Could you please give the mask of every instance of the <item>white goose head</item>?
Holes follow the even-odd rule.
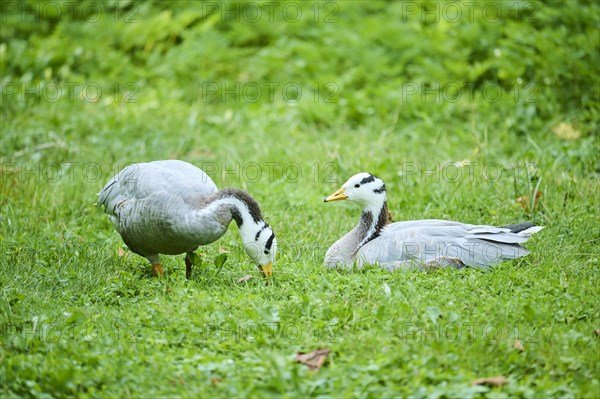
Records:
[[[231,188],[227,188],[220,191],[217,195],[218,200],[216,202],[229,205],[229,209],[231,216],[237,223],[244,247],[247,254],[261,270],[265,276],[270,277],[272,274],[272,265],[276,258],[277,244],[273,230],[264,220],[259,206],[252,196],[242,190]]]
[[[266,276],[270,277],[272,274],[272,265],[276,258],[277,246],[275,235],[271,227],[266,222],[262,221],[250,224],[250,226],[240,226],[240,233],[244,246],[245,250],[248,255],[259,267]]]
[[[363,172],[353,176],[337,191],[324,199],[324,202],[328,202],[340,200],[348,200],[357,202],[365,208],[381,208],[386,200],[386,190],[384,182],[379,178],[367,172]]]

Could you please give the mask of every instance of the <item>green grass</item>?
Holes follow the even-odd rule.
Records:
[[[397,2],[318,3],[318,20],[307,2],[298,22],[277,17],[237,22],[189,2],[122,3],[121,11],[136,20],[114,19],[115,7],[101,2],[105,16],[93,24],[79,11],[58,21],[38,9],[39,21],[32,21],[36,3],[28,1],[27,18],[4,8],[0,37],[2,90],[1,155],[0,376],[3,397],[190,397],[599,397],[599,340],[600,218],[598,210],[599,10],[595,2],[549,4],[522,2],[531,12],[509,13],[512,2],[495,3],[505,12],[499,20],[487,21],[476,6],[473,22],[465,16],[455,23],[422,14]],[[128,251],[102,211],[92,205],[104,183],[127,163],[170,158],[183,159],[204,168],[220,187],[233,186],[246,189],[258,200],[279,241],[279,253],[272,282],[267,285],[242,250],[234,224],[220,241],[201,250],[202,263],[187,282],[182,257],[164,257],[165,279],[153,279],[147,261]],[[497,225],[527,220],[547,226],[526,244],[532,254],[487,270],[388,273],[372,266],[357,272],[332,271],[321,266],[326,249],[357,222],[360,210],[348,203],[324,204],[321,200],[356,172],[369,171],[384,179],[394,220],[438,218]],[[317,372],[294,362],[295,354],[320,347],[333,349],[325,366]],[[539,183],[543,194],[534,211],[527,211],[516,201]],[[76,83],[75,96],[53,100],[48,84]],[[472,379],[503,374],[509,383],[495,388],[470,385]],[[79,89],[94,84],[103,90],[97,101],[85,100]],[[436,86],[446,87],[442,93],[408,95],[405,91]],[[230,85],[231,95],[206,93],[214,85]],[[501,91],[497,102],[483,95],[487,85]],[[212,263],[222,250],[229,256],[219,269]],[[270,83],[291,89],[266,95]],[[403,3],[434,10],[434,2]],[[242,285],[235,282],[248,273],[255,277]],[[453,102],[453,86],[463,97]],[[453,164],[470,160],[460,169]]]

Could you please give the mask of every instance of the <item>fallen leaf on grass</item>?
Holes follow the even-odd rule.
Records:
[[[221,379],[217,377],[212,377],[211,380],[211,384],[217,386],[215,385],[219,385],[221,383]]]
[[[600,329],[596,329],[595,331],[595,335],[598,336],[600,336]]]
[[[501,386],[506,384],[509,381],[503,376],[498,376],[494,377],[490,377],[480,378],[472,381],[471,384],[474,385],[483,385],[495,387]]]
[[[240,278],[240,279],[237,280],[237,283],[242,283],[247,281],[251,279],[252,277],[252,275],[245,275],[245,276]]]
[[[521,341],[519,340],[515,340],[513,344],[513,348],[519,350],[517,351],[523,352],[525,349]]]
[[[557,125],[552,128],[553,133],[558,137],[565,140],[576,140],[581,136],[581,132],[573,127],[574,126],[570,124],[564,122]]]
[[[126,253],[123,249],[122,247],[119,247],[117,251],[118,257],[122,257],[126,255]]]
[[[230,250],[226,247],[220,246],[218,251],[219,251],[220,254],[225,253],[230,253]]]
[[[318,348],[313,351],[308,353],[298,352],[295,359],[297,362],[302,363],[306,365],[312,369],[320,369],[323,365],[327,357],[331,350],[327,348]]]
[[[529,196],[521,196],[516,199],[516,202],[520,204],[524,210],[528,212],[530,209],[534,209],[542,194],[542,192],[541,191],[537,191],[535,195],[535,200],[532,206],[531,203]]]

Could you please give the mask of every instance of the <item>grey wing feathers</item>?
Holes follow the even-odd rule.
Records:
[[[124,201],[132,199],[137,200],[145,198],[153,194],[163,191],[180,198],[185,202],[192,202],[201,197],[208,196],[218,191],[217,187],[210,177],[200,169],[183,161],[171,160],[148,162],[129,165],[111,179],[100,192],[97,204],[104,207],[106,213],[112,216],[117,216],[117,206]]]
[[[536,230],[533,232],[536,232],[542,229],[543,227],[535,225],[535,224],[528,222],[522,222],[520,223],[502,226],[500,227],[508,229],[512,232],[515,233],[526,233],[532,230]],[[528,234],[532,234],[534,233],[530,233]]]
[[[106,213],[110,214],[114,214],[115,208],[118,203],[130,197],[124,186],[123,182],[132,170],[128,167],[127,167],[112,178],[111,179],[98,194],[99,198],[98,199],[97,204],[104,207]]]
[[[514,244],[523,243],[527,241],[529,237],[515,234],[515,233],[508,232],[488,233],[490,232],[482,233],[475,233],[469,232],[465,236],[465,238],[470,239],[475,239],[488,240],[494,242],[509,244]]]
[[[507,259],[513,259],[521,257],[530,252],[518,244],[528,241],[529,235],[542,229],[540,226],[530,226],[518,233],[513,233],[509,227],[479,226],[450,221],[436,220],[424,220],[420,221],[400,222],[389,225],[384,229],[379,237],[371,241],[358,250],[357,255],[364,263],[381,263],[405,261],[417,261],[426,262],[444,257],[460,258],[466,265],[474,267],[487,267]]]

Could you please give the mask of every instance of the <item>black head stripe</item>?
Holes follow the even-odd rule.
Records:
[[[273,243],[275,236],[273,232],[267,241],[265,246],[267,250],[270,250]]]
[[[364,184],[371,182],[375,180],[375,176],[371,175],[369,175],[369,176],[362,179],[360,183],[361,185]]]
[[[256,233],[255,240],[256,241],[258,241],[259,237],[262,232],[263,231],[270,226],[269,225],[268,223],[265,223],[260,230]]]
[[[386,192],[385,184],[383,185],[381,185],[383,186],[377,189],[373,190],[374,192],[375,193],[380,194]]]

